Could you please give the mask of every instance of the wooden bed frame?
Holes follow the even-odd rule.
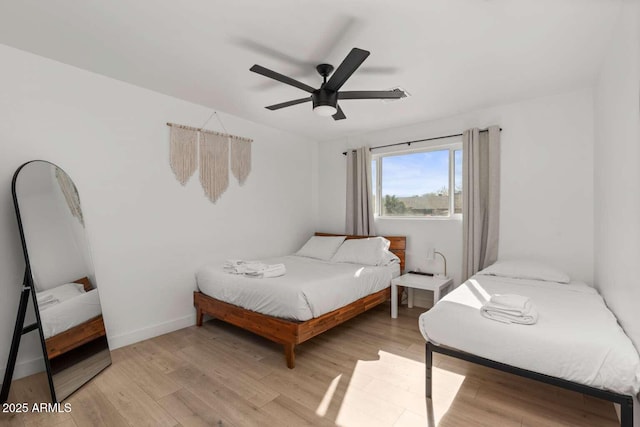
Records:
[[[291,321],[259,313],[217,300],[198,291],[194,291],[194,305],[196,309],[196,326],[202,326],[204,314],[206,314],[262,336],[275,342],[283,344],[287,368],[295,368],[295,346],[340,324],[386,301],[390,296],[390,288],[388,287],[381,291],[371,294],[333,311],[316,318],[305,321]],[[404,271],[405,263],[406,237],[402,236],[384,236],[391,242],[389,250],[400,258],[401,272]],[[347,239],[366,238],[370,236],[362,236],[348,235]],[[323,233],[315,233],[316,236],[338,236],[334,234]]]
[[[45,344],[47,351],[47,356],[49,360],[89,342],[106,335],[106,332],[102,315],[99,315],[65,331],[51,337],[45,340]],[[94,289],[89,279],[85,277],[74,281],[74,283],[78,283],[83,285],[86,292]]]

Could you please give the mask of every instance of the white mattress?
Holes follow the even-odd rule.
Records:
[[[475,275],[441,300],[430,310],[420,316],[419,321],[420,330],[427,341],[477,355],[491,360],[594,387],[625,394],[636,395],[640,389],[640,358],[637,351],[595,289],[578,282],[565,284],[479,275]],[[482,317],[480,313],[481,304],[491,295],[501,293],[519,294],[530,297],[539,314],[538,322],[533,325],[505,324]]]
[[[368,266],[344,263],[332,263],[294,255],[260,260],[267,264],[285,264],[287,272],[284,276],[273,278],[253,278],[225,272],[220,264],[201,268],[196,275],[197,284],[200,291],[216,299],[247,309],[280,318],[303,321],[320,316],[390,286],[391,279],[399,274],[399,264],[382,267]]]
[[[54,288],[44,292],[53,292],[61,302],[40,311],[40,316],[45,340],[102,314],[97,288],[87,292],[83,291],[74,295],[66,289],[57,292]]]

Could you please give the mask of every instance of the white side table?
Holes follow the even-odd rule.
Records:
[[[392,280],[391,285],[391,318],[397,318],[398,302],[398,296],[397,287],[400,286],[406,287],[408,292],[408,307],[413,308],[413,293],[414,289],[428,290],[434,292],[434,304],[444,295],[450,291],[453,285],[453,279],[446,277],[429,276],[407,273]]]

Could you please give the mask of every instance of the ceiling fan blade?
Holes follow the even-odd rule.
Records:
[[[395,90],[383,91],[344,91],[338,93],[338,98],[341,99],[398,99],[406,97],[406,93],[402,90],[394,89]]]
[[[397,67],[379,66],[368,66],[359,68],[359,73],[364,74],[390,75],[395,74],[399,71]]]
[[[265,107],[266,108],[270,110],[276,110],[287,107],[307,102],[311,101],[311,97],[307,97],[299,99],[298,99],[281,103],[272,105]]]
[[[307,68],[312,68],[316,65],[287,54],[267,45],[248,38],[238,37],[234,37],[230,39],[232,43],[257,54],[263,56],[293,65],[302,69]]]
[[[336,105],[337,111],[333,116],[332,114],[333,119],[335,120],[339,120],[346,119],[346,116],[343,111],[339,105]]]
[[[323,88],[328,90],[335,91],[339,90],[349,78],[364,61],[369,56],[370,52],[354,47],[343,61],[333,73]]]
[[[250,71],[263,75],[270,78],[303,90],[312,94],[316,89],[296,80],[276,72],[268,69],[256,64],[251,67]]]

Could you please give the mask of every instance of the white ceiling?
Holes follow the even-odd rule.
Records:
[[[0,7],[0,43],[12,46],[101,74],[285,130],[323,140],[447,116],[474,109],[593,85],[623,0],[336,0],[332,1],[284,0],[55,0],[2,0]],[[371,55],[342,89],[347,90],[382,90],[400,86],[413,95],[409,99],[387,103],[375,100],[345,100],[340,103],[348,119],[337,121],[312,114],[310,103],[275,111],[266,110],[264,106],[306,96],[305,92],[248,71],[254,62],[317,87],[322,80],[313,67],[323,61],[337,66],[354,46],[370,51]]]

